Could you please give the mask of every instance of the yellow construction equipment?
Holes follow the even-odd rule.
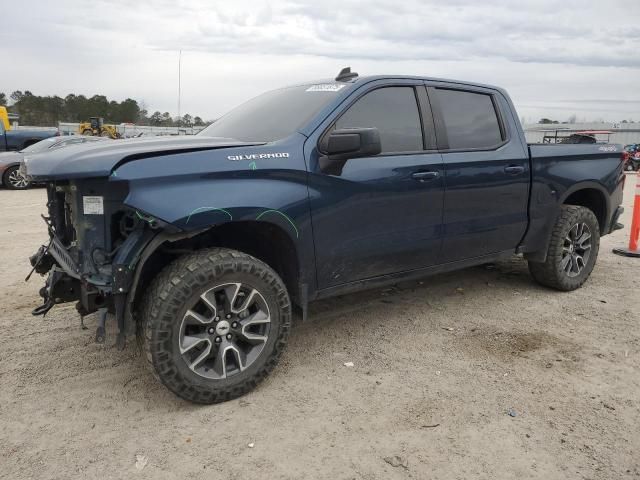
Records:
[[[0,106],[0,121],[4,126],[4,130],[7,131],[11,130],[11,125],[9,121],[8,113],[6,107],[2,106]]]
[[[114,139],[119,138],[120,136],[115,125],[104,124],[103,118],[99,117],[90,117],[90,121],[86,122],[80,123],[78,129],[78,133],[85,135],[107,137]]]

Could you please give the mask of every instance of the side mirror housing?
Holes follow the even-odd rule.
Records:
[[[364,157],[378,155],[381,151],[381,144],[379,132],[377,128],[350,128],[330,131],[322,143],[321,150],[330,160],[344,160],[352,158]]]

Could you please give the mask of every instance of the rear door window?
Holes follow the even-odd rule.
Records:
[[[446,129],[450,149],[479,149],[495,147],[503,141],[503,136],[496,110],[491,95],[473,92],[436,88],[435,91]]]
[[[336,122],[336,129],[355,128],[369,128],[374,127],[379,130],[381,141],[382,153],[390,153],[411,152],[423,150],[423,143],[421,123],[414,88],[408,87],[385,87],[371,91],[358,100]]]

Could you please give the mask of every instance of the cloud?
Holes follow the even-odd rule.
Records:
[[[133,97],[146,102],[152,109],[177,111],[177,50],[183,50],[183,106],[192,113],[213,117],[260,91],[301,80],[334,75],[340,67],[350,63],[360,73],[404,73],[459,78],[506,86],[527,115],[538,116],[549,103],[566,114],[592,104],[563,100],[580,97],[611,98],[610,105],[597,105],[612,115],[635,114],[624,99],[637,99],[637,79],[640,75],[640,3],[636,0],[588,2],[574,0],[474,1],[370,0],[364,2],[343,0],[304,1],[300,0],[225,2],[205,0],[157,0],[142,2],[119,0],[60,0],[53,2],[43,0],[30,2],[8,2],[2,9],[7,21],[0,35],[0,58],[3,66],[2,87],[5,91],[30,89],[39,94],[102,93],[118,98]]]
[[[264,1],[239,4],[227,3],[213,5],[206,1],[196,18],[184,18],[183,13],[176,11],[178,25],[184,20],[186,28],[170,30],[169,34],[154,42],[157,48],[173,49],[177,45],[193,50],[243,54],[247,53],[312,55],[338,59],[407,60],[430,60],[453,59],[462,61],[502,59],[517,62],[597,66],[625,66],[640,68],[639,32],[632,11],[640,15],[640,4],[629,2],[610,2],[605,6],[585,7],[584,2],[514,2],[429,2],[410,0],[403,2],[370,0],[366,3],[326,0],[322,2],[291,1],[274,4]]]

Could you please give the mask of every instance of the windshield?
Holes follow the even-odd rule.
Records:
[[[48,138],[33,144],[20,151],[23,153],[36,153],[45,151],[57,143],[58,139],[56,138]]]
[[[295,86],[267,92],[240,105],[200,132],[198,135],[227,138],[241,141],[254,142],[269,142],[284,138],[290,135],[300,128],[334,98],[345,85],[334,83],[324,83],[326,84]]]

